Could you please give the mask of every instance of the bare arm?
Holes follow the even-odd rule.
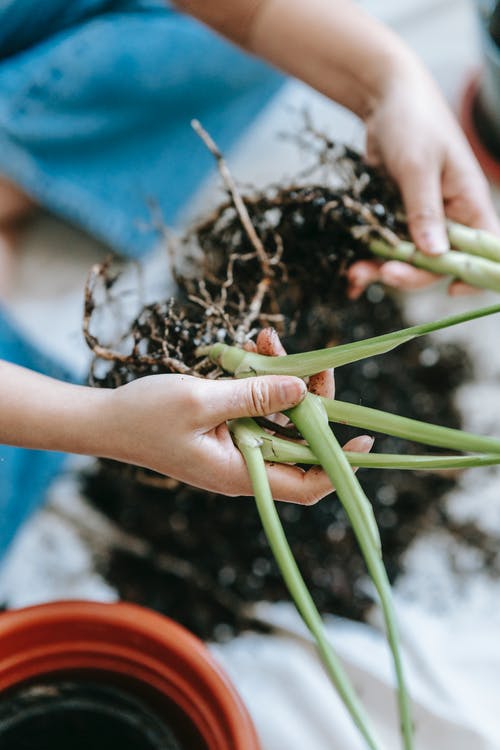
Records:
[[[36,449],[52,450],[105,457],[145,467],[201,488],[229,495],[253,494],[242,455],[234,446],[226,424],[227,420],[244,416],[261,416],[289,409],[302,399],[306,391],[303,381],[293,377],[270,376],[240,380],[212,381],[180,375],[157,375],[143,378],[115,389],[97,389],[60,382],[0,360],[0,443]],[[275,498],[308,505],[332,491],[331,485],[325,473],[315,467],[306,472],[297,467],[273,464],[268,471]],[[364,436],[350,443],[351,450],[369,450],[372,442]]]
[[[412,54],[394,33],[364,12],[349,0],[179,0],[176,4],[181,9],[191,14],[251,52],[267,60],[282,70],[296,77],[365,118],[379,99],[395,65],[415,63]]]
[[[102,434],[104,414],[102,408],[106,403],[106,391],[77,386],[57,381],[39,374],[0,360],[0,443],[37,449],[54,450],[76,453],[99,453],[103,446],[99,444],[98,438]]]
[[[366,124],[366,156],[371,163],[383,165],[399,185],[405,205],[412,237],[421,250],[430,254],[438,254],[448,249],[445,216],[468,225],[500,232],[500,227],[486,181],[455,119],[431,77],[416,57],[394,33],[348,0],[177,0],[178,7],[191,14],[250,51],[300,79],[357,114]],[[375,264],[354,264],[350,277],[354,297],[370,281],[380,278],[387,283],[406,288],[425,285],[432,279],[432,275],[395,261],[379,266]]]

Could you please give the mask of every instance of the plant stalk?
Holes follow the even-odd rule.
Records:
[[[500,453],[494,454],[484,454],[464,456],[460,455],[433,455],[368,453],[344,451],[346,458],[351,466],[362,468],[374,468],[408,470],[448,470],[495,465],[500,463]],[[317,465],[321,463],[308,445],[288,440],[271,435],[255,424],[255,434],[261,442],[261,452],[265,460],[271,462],[310,465]]]
[[[457,249],[469,254],[477,255],[495,262],[500,262],[500,238],[489,232],[465,226],[451,221],[447,222],[448,235],[451,245]]]
[[[313,636],[327,672],[352,718],[371,750],[381,750],[381,746],[376,739],[365,711],[326,635],[321,618],[300,573],[288,543],[273,500],[258,437],[255,428],[259,429],[252,420],[242,419],[229,423],[236,443],[246,462],[250,477],[258,511],[268,540],[274,556],[299,613]]]
[[[293,375],[300,377],[306,377],[332,367],[337,367],[387,352],[414,338],[468,321],[500,312],[500,305],[497,304],[447,317],[433,322],[412,326],[402,330],[334,347],[297,354],[278,356],[266,356],[224,344],[218,343],[208,347],[200,347],[197,351],[198,356],[208,356],[223,369],[239,377],[270,374]]]
[[[438,256],[430,256],[416,249],[412,242],[402,241],[396,245],[392,245],[380,239],[374,239],[369,242],[369,249],[376,255],[385,259],[402,261],[417,267],[441,275],[450,276],[473,286],[494,291],[500,293],[500,264],[484,257],[472,257],[470,248],[467,252],[451,250]]]
[[[387,635],[393,659],[398,691],[398,701],[404,750],[413,750],[413,728],[400,651],[400,640],[390,586],[379,550],[374,543],[371,519],[374,523],[372,511],[370,520],[366,513],[366,505],[371,507],[340,446],[328,424],[324,407],[319,397],[307,393],[303,401],[289,411],[289,416],[318,458],[333,484],[350,520],[371,577],[379,595],[386,625]]]
[[[447,449],[468,452],[500,453],[500,439],[487,436],[481,436],[455,429],[431,424],[385,412],[372,408],[340,401],[322,398],[322,402],[326,410],[330,422],[336,422],[394,436],[424,444]]]

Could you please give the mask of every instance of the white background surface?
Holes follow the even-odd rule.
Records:
[[[457,547],[444,528],[438,530],[417,542],[408,554],[408,571],[396,591],[415,711],[418,750],[500,750],[500,642],[500,582],[487,577],[473,552]],[[213,650],[233,678],[253,716],[265,750],[353,750],[363,747],[326,679],[306,636],[289,605],[263,608],[262,615],[282,624],[285,629],[279,638],[247,634]],[[54,486],[51,505],[31,521],[19,538],[0,576],[0,598],[16,606],[57,598],[88,597],[112,602],[117,596],[92,570],[92,561],[86,542],[75,529],[85,527],[98,545],[111,532],[104,521],[86,507],[70,474]],[[48,218],[37,223],[26,240],[11,306],[19,320],[45,347],[84,370],[87,358],[80,332],[82,289],[87,269],[104,251],[86,237]],[[428,63],[454,105],[465,79],[477,62],[476,35],[471,4],[460,0],[372,0],[362,4],[393,25]],[[298,84],[291,84],[244,138],[230,160],[233,173],[243,182],[264,183],[292,173],[298,164],[294,147],[275,140],[272,134],[291,128],[290,106],[298,110],[306,103],[319,127],[326,127],[338,139],[361,145],[362,129],[353,117]],[[336,620],[329,623],[331,636],[370,711],[388,750],[398,747],[387,650],[374,613],[373,627]],[[438,334],[443,338],[459,340],[476,359],[476,380],[462,387],[458,397],[466,428],[485,433],[500,433],[500,353],[497,317]],[[464,474],[457,489],[449,496],[449,509],[459,519],[472,519],[500,541],[500,475],[496,469],[482,469]],[[439,289],[407,297],[409,317],[421,321],[461,307],[478,305],[478,299],[450,302]],[[212,181],[193,202],[191,212],[218,199],[218,189]],[[163,263],[160,252],[150,265],[155,269]],[[451,563],[451,553],[458,562],[458,574]],[[490,301],[484,294],[479,303]]]

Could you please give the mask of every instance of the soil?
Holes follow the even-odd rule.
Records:
[[[215,365],[196,358],[195,345],[220,340],[241,345],[265,324],[274,324],[290,354],[381,334],[408,325],[397,300],[375,284],[357,301],[348,300],[346,272],[355,260],[369,257],[365,240],[375,233],[387,238],[408,236],[397,190],[385,176],[366,166],[355,152],[340,148],[319,134],[309,133],[306,140],[316,166],[341,178],[333,185],[305,176],[306,181],[244,196],[248,213],[267,254],[267,269],[244,228],[231,200],[190,231],[181,243],[184,255],[194,246],[202,251],[201,274],[189,277],[178,274],[178,301],[162,301],[144,308],[133,324],[119,351],[103,347],[89,329],[95,305],[94,286],[100,279],[112,287],[112,277],[107,269],[94,276],[87,298],[86,313],[87,340],[96,353],[108,361],[106,373],[93,369],[92,383],[106,388],[155,372],[186,371],[199,376],[218,377]],[[87,497],[119,526],[142,541],[133,550],[127,545],[113,548],[107,558],[100,561],[102,571],[124,599],[145,604],[176,619],[204,639],[226,640],[245,627],[258,627],[249,606],[252,602],[290,599],[267,545],[253,501],[247,498],[227,499],[107,461],[85,479]],[[427,339],[412,341],[396,351],[339,369],[336,376],[337,398],[452,427],[461,426],[453,401],[454,389],[471,375],[471,366],[461,348]],[[365,568],[353,535],[334,494],[311,508],[279,503],[279,513],[299,566],[319,610],[358,619],[364,618],[371,603]],[[453,475],[360,469],[359,479],[373,505],[381,534],[385,564],[392,582],[401,574],[403,553],[419,533],[444,521],[443,499],[455,482]],[[422,448],[391,437],[376,435],[375,451],[418,453]],[[342,442],[361,431],[334,424],[333,429]],[[259,298],[259,281],[270,281],[265,297]]]

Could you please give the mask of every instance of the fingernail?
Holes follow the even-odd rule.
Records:
[[[374,443],[375,439],[373,436],[365,435],[361,436],[360,440],[362,440],[362,447],[368,452],[372,447]]]
[[[422,251],[435,256],[441,255],[449,251],[450,248],[447,236],[444,229],[433,227],[428,229],[420,235],[418,246]]]
[[[279,386],[279,392],[283,403],[296,404],[304,398],[307,392],[305,382],[297,378],[288,378],[282,381]]]

